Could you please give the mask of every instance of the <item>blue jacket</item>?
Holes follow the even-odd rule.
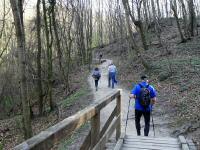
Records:
[[[142,82],[138,84],[132,89],[131,94],[134,94],[136,96],[135,103],[135,108],[136,110],[145,111],[143,107],[139,102],[138,96],[139,98],[140,90],[141,88],[139,84],[143,85],[141,86],[146,86],[149,84],[145,82]],[[150,97],[152,98],[156,97],[157,94],[156,91],[153,86],[149,85],[148,89],[150,90]],[[146,111],[151,111],[152,109],[152,105],[150,105],[147,109]]]

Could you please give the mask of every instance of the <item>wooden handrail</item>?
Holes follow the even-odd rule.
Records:
[[[91,129],[82,146],[81,145],[81,149],[92,149],[97,145],[101,144],[102,149],[104,147],[105,143],[112,134],[115,129],[116,129],[116,138],[117,140],[120,136],[121,132],[121,95],[120,90],[116,90],[104,98],[100,99],[95,103],[78,112],[74,115],[67,118],[53,126],[43,131],[29,139],[20,144],[13,148],[16,150],[21,150],[25,149],[38,150],[50,149],[51,148],[60,141],[65,138],[70,136],[73,132],[75,130],[79,128],[85,123],[90,120],[91,120]],[[109,118],[103,129],[103,131],[100,131],[100,113],[101,109],[102,109],[115,99],[117,100],[116,105],[113,109],[114,111]],[[112,116],[115,115],[115,117]],[[108,125],[111,124],[111,126]]]

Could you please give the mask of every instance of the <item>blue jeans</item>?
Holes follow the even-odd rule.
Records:
[[[112,88],[114,88],[114,84],[117,83],[116,78],[116,73],[114,72],[109,72],[108,79],[108,87],[110,87],[111,83],[111,79],[112,81]]]

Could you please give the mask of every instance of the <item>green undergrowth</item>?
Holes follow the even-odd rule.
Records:
[[[68,150],[70,145],[74,145],[76,140],[76,139],[80,138],[80,133],[84,131],[89,128],[89,123],[85,123],[85,124],[81,126],[78,130],[74,131],[74,133],[67,139],[62,140],[59,145],[58,144],[57,150]]]
[[[1,101],[2,101],[1,104],[5,111],[2,112],[0,116],[0,118],[2,118],[9,113],[10,110],[13,106],[14,105],[13,102],[12,98],[9,96],[4,96]]]
[[[3,150],[3,145],[0,141],[0,150]]]
[[[82,88],[76,91],[76,92],[65,99],[58,104],[63,105],[61,106],[65,108],[65,107],[69,107],[76,103],[76,101],[77,101],[82,97],[88,95],[89,91],[89,89],[87,88]]]

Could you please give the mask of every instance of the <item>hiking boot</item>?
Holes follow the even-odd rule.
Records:
[[[149,136],[147,135],[149,134],[144,132],[144,136]]]
[[[141,134],[141,132],[139,131],[137,131],[137,136],[140,136]]]

